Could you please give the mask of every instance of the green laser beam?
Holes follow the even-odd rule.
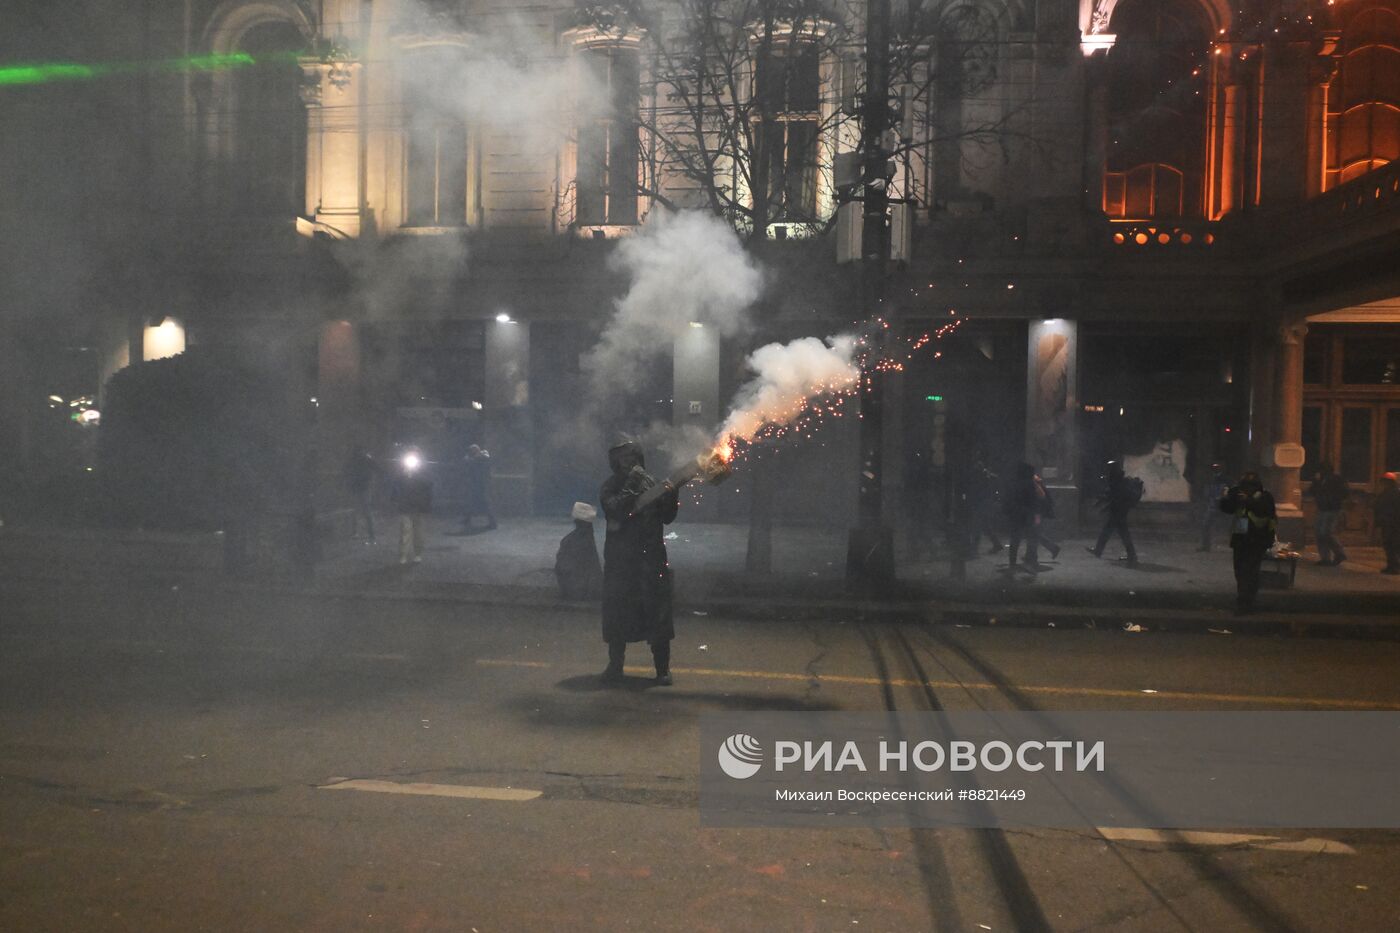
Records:
[[[62,62],[0,66],[0,86],[38,85],[64,81],[84,80],[145,71],[170,73],[219,71],[278,61],[294,61],[299,57],[296,53],[284,52],[255,57],[247,52],[240,52],[197,55],[151,62],[136,62],[93,64]]]

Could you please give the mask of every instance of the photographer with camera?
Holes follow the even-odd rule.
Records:
[[[1247,472],[1220,498],[1219,507],[1221,511],[1233,516],[1231,537],[1237,593],[1236,615],[1251,613],[1260,583],[1260,569],[1264,557],[1274,543],[1277,522],[1275,503],[1272,495],[1265,490],[1257,473]]]

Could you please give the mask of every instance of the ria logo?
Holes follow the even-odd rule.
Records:
[[[728,777],[741,780],[751,777],[760,770],[763,758],[763,751],[761,743],[750,735],[740,733],[732,735],[722,744],[718,754],[718,760],[721,768]]]

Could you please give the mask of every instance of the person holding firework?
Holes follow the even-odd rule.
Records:
[[[651,646],[658,685],[670,686],[670,649],[674,634],[672,607],[672,579],[663,538],[664,527],[675,519],[679,507],[677,491],[669,480],[664,482],[661,494],[639,507],[638,498],[659,483],[646,471],[643,450],[635,440],[624,438],[607,452],[612,474],[602,485],[600,499],[606,521],[603,579],[602,636],[608,646],[609,660],[601,679],[608,684],[622,683],[626,647],[629,642],[645,641]]]

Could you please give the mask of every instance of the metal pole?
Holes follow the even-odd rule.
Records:
[[[890,0],[868,0],[866,38],[866,90],[862,108],[862,195],[863,207],[861,281],[865,316],[882,318],[888,323],[892,313],[883,304],[886,274],[890,255],[889,204],[887,168],[890,156],[883,142],[889,126],[889,52]],[[848,539],[847,582],[864,588],[894,580],[892,532],[883,522],[884,375],[868,365],[861,381],[860,461],[858,523]],[[876,327],[868,362],[878,362],[885,335],[894,329]]]

